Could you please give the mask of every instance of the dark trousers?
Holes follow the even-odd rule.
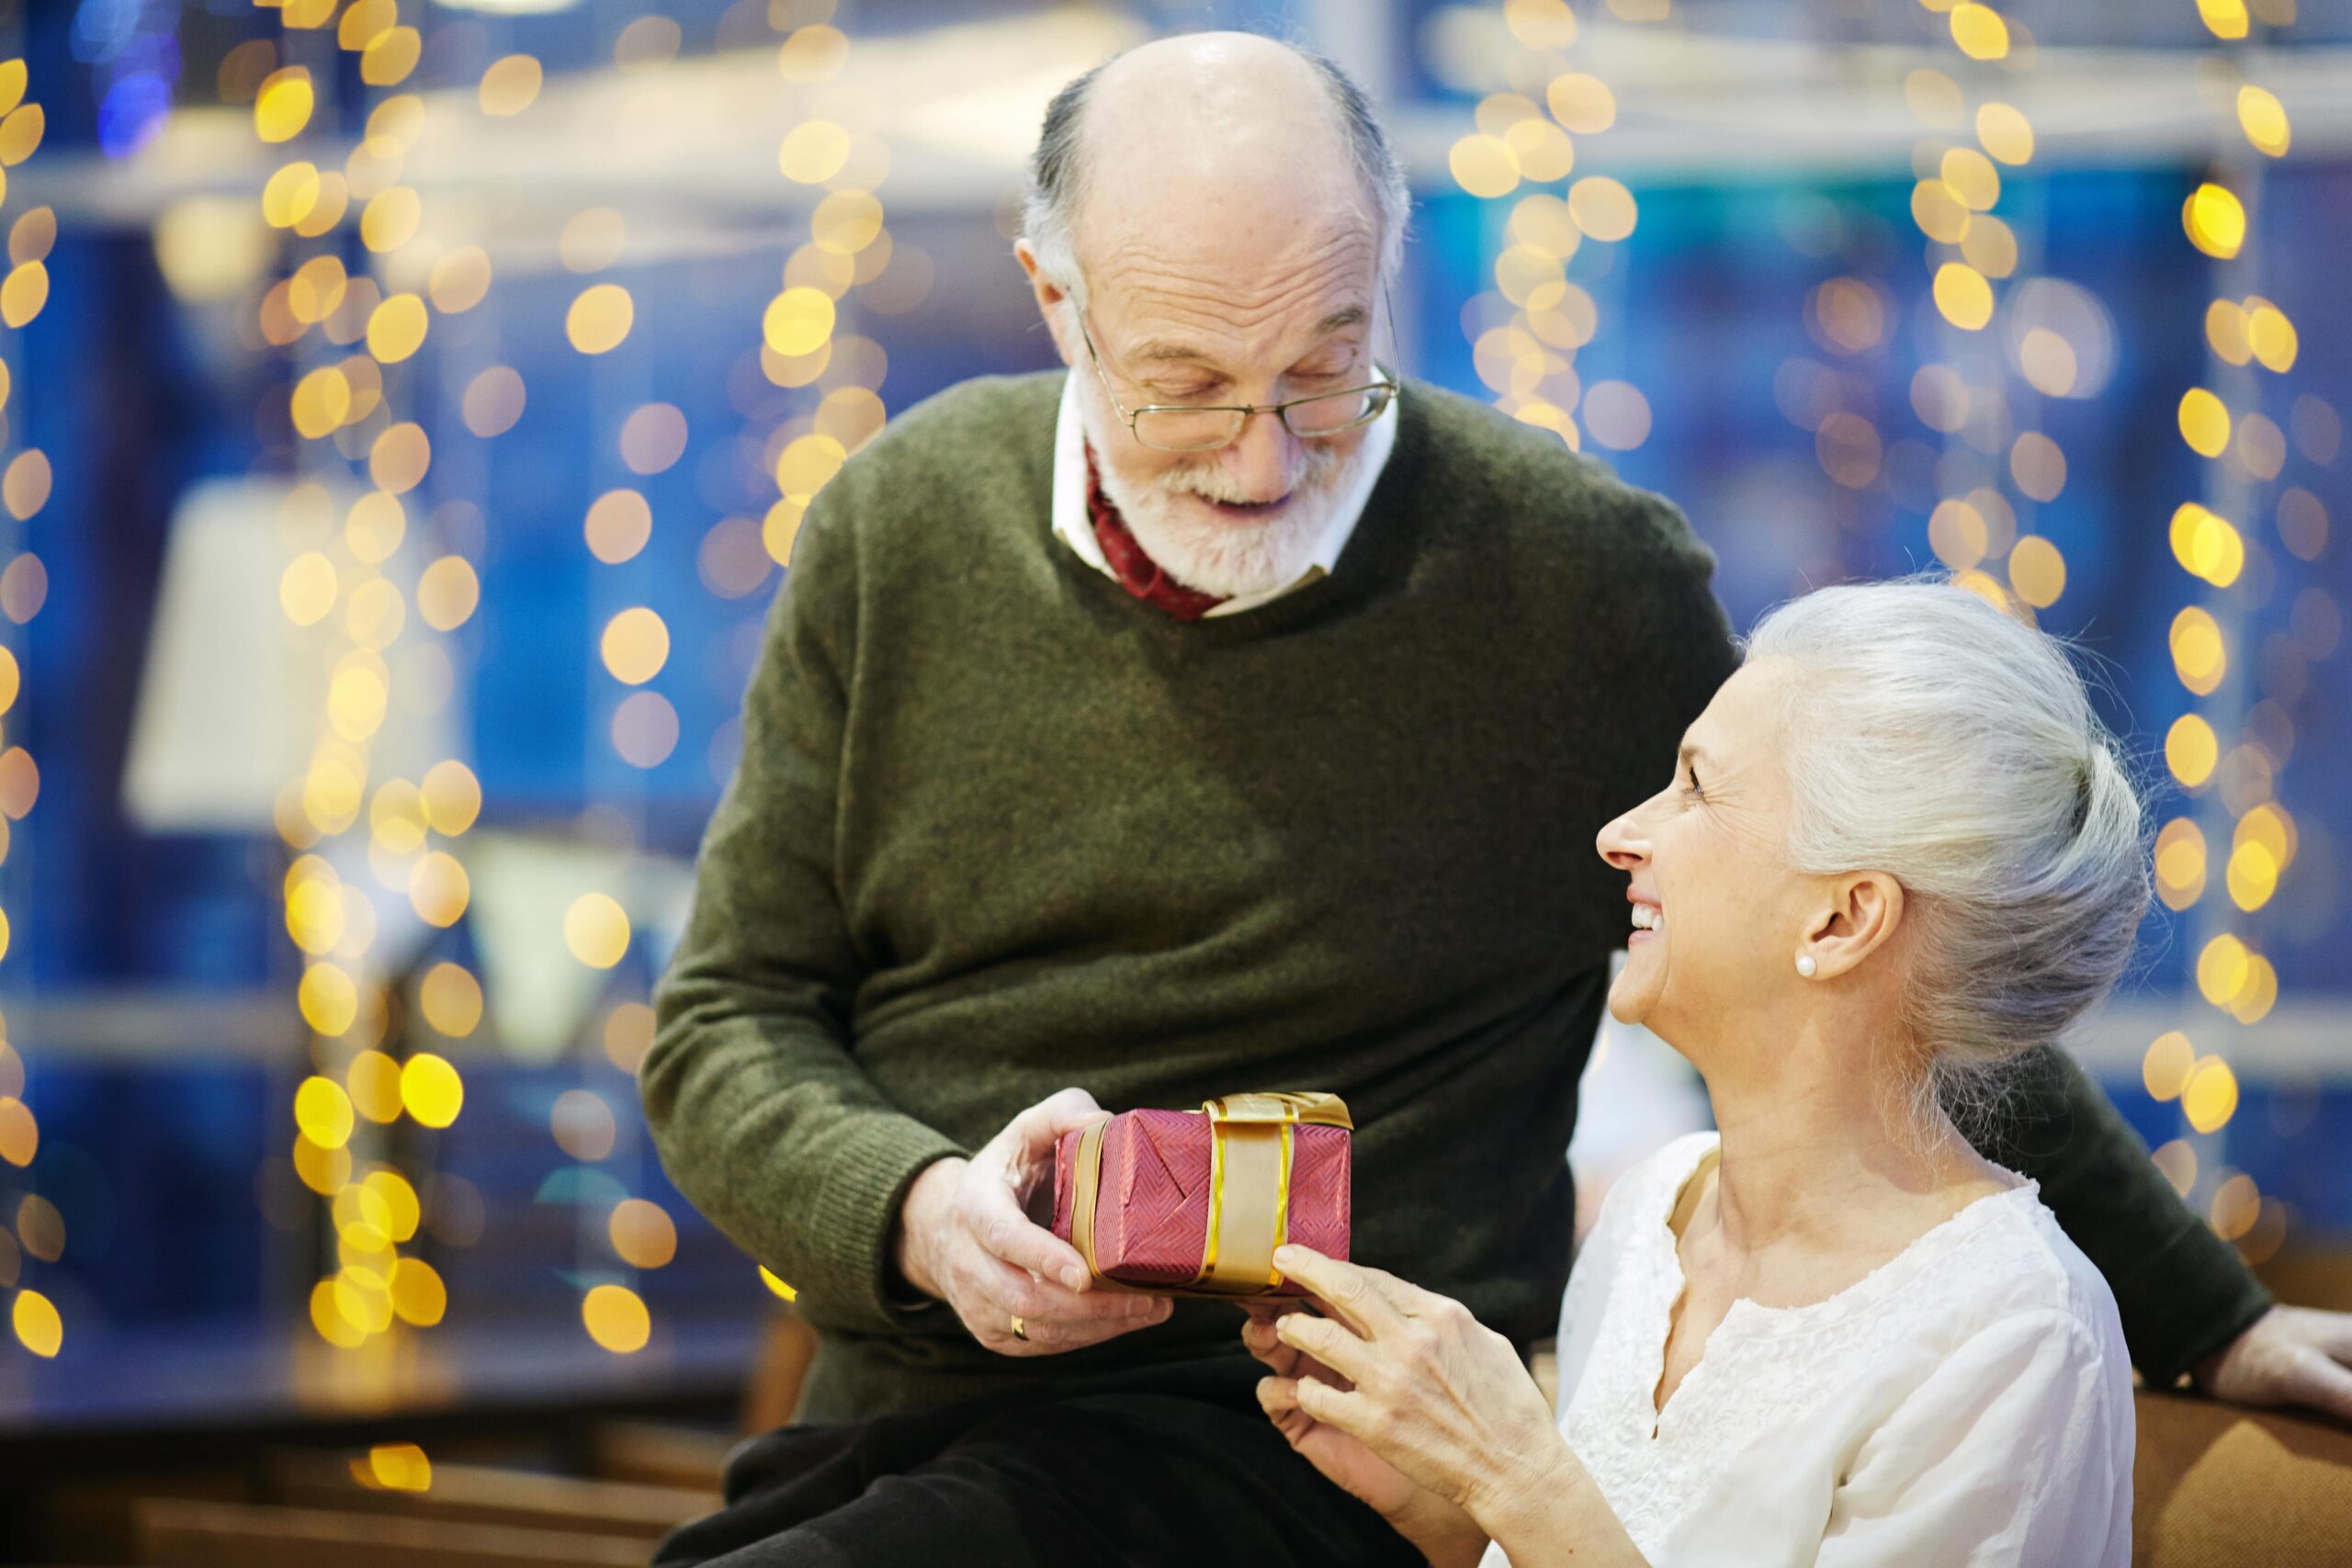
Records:
[[[654,1568],[788,1568],[954,1564],[960,1568],[1108,1568],[1114,1564],[1421,1567],[1423,1557],[1371,1509],[1327,1481],[1293,1450],[1258,1406],[1253,1389],[1265,1369],[1244,1354],[1186,1361],[1091,1378],[1080,1383],[842,1425],[788,1427],[748,1439],[729,1457],[721,1511],[677,1528],[658,1547]]]

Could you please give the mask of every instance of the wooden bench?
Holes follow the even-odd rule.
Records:
[[[618,1419],[592,1423],[578,1444],[591,1473],[582,1476],[506,1466],[435,1461],[424,1491],[388,1488],[363,1477],[365,1456],[348,1450],[280,1449],[263,1456],[258,1499],[149,1495],[131,1503],[136,1560],[161,1568],[307,1568],[326,1561],[340,1568],[516,1568],[550,1563],[644,1565],[669,1529],[721,1507],[719,1483],[726,1456],[745,1436],[789,1422],[817,1343],[814,1332],[790,1308],[778,1308],[764,1327],[733,1431]]]
[[[314,1450],[282,1450],[267,1456],[265,1467],[269,1492],[280,1503],[319,1509],[398,1514],[452,1522],[537,1529],[557,1528],[655,1541],[681,1523],[715,1512],[722,1505],[718,1489],[575,1477],[505,1467],[443,1462],[433,1463],[429,1487],[418,1493],[363,1483],[345,1455]]]
[[[158,1497],[134,1504],[134,1534],[139,1562],[161,1568],[317,1568],[323,1563],[348,1568],[544,1568],[550,1564],[571,1564],[582,1568],[646,1568],[652,1546],[640,1537],[471,1523],[399,1515]]]

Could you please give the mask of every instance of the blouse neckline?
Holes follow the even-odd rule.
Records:
[[[1925,1231],[1858,1280],[1819,1301],[1785,1306],[1768,1305],[1745,1296],[1736,1298],[1717,1328],[1743,1315],[1766,1337],[1817,1331],[1871,1307],[1908,1277],[1962,1244],[2010,1209],[2030,1209],[2039,1200],[2039,1179],[2021,1178],[2019,1185],[1973,1199]],[[1653,1215],[1652,1247],[1661,1247],[1668,1290],[1666,1334],[1670,1339],[1674,1308],[1688,1287],[1671,1220],[1688,1189],[1711,1156],[1719,1159],[1720,1134],[1693,1134],[1690,1155],[1668,1182],[1664,1205]],[[1675,1391],[1678,1395],[1705,1361],[1704,1352]],[[1666,1348],[1660,1343],[1660,1375]]]

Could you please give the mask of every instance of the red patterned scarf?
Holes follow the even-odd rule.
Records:
[[[1226,600],[1180,584],[1147,554],[1102,488],[1091,442],[1085,445],[1088,480],[1087,509],[1096,537],[1116,580],[1132,596],[1149,602],[1172,617],[1182,620],[1194,619]]]

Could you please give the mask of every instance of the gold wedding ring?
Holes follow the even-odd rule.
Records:
[[[1011,1316],[1011,1331],[1015,1337],[1025,1342],[1029,1339],[1025,1330],[1023,1316],[1016,1314]]]

